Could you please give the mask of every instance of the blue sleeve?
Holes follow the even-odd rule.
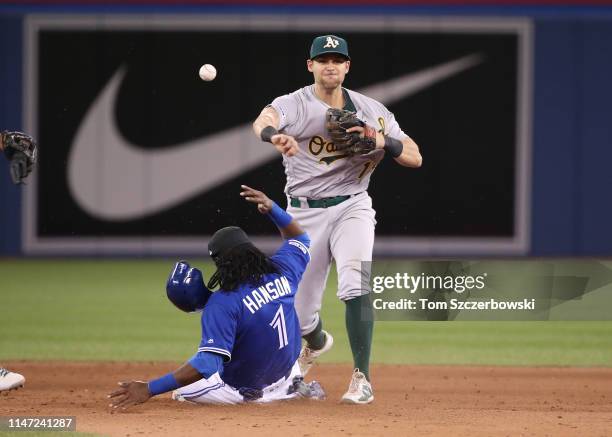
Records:
[[[202,337],[198,352],[209,352],[221,355],[226,362],[231,361],[231,353],[233,349],[237,326],[237,316],[235,311],[232,311],[231,305],[231,301],[216,302],[216,298],[215,302],[209,301],[202,314],[201,321],[202,333]]]
[[[218,372],[221,376],[223,373],[223,359],[221,355],[215,353],[207,352],[198,352],[187,362],[194,368],[205,378],[207,379],[214,374]]]
[[[277,251],[270,259],[279,269],[282,274],[285,275],[294,288],[296,290],[310,259],[310,254],[309,250],[310,244],[310,238],[306,232],[301,235],[287,239]]]

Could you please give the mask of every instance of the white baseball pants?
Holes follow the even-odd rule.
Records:
[[[172,398],[179,401],[186,401],[195,403],[210,404],[240,404],[245,403],[243,396],[239,393],[237,389],[226,384],[217,372],[207,379],[204,378],[189,385],[176,390],[172,393]],[[294,377],[300,376],[300,370],[297,361],[294,365],[288,378],[283,377],[276,382],[268,386],[263,389],[263,397],[248,403],[267,403],[276,401],[292,399],[298,396],[298,393],[287,394],[289,389],[292,385]]]
[[[372,207],[372,200],[367,192],[363,192],[337,205],[326,208],[299,208],[289,206],[287,210],[309,234],[311,241],[311,260],[300,283],[295,300],[295,306],[300,322],[302,336],[312,332],[318,324],[322,300],[332,260],[335,260],[338,276],[337,297],[345,301],[368,293],[361,287],[361,261],[371,261],[374,241],[375,213]]]

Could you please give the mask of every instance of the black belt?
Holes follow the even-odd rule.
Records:
[[[305,199],[306,203],[307,203],[309,208],[326,208],[337,205],[345,201],[350,198],[362,193],[356,193],[358,194],[346,195],[342,195],[338,196],[319,199]],[[290,197],[290,206],[299,208],[302,207],[301,199],[293,197]]]

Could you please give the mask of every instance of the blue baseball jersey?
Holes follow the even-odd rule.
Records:
[[[212,352],[220,355],[224,358],[223,381],[236,389],[244,387],[261,389],[288,375],[299,355],[301,347],[301,333],[298,319],[294,306],[294,300],[298,285],[310,259],[309,250],[309,239],[306,233],[287,240],[270,259],[278,269],[279,273],[265,275],[261,284],[243,286],[231,291],[219,290],[211,296],[205,307],[201,317],[202,335],[199,352]]]

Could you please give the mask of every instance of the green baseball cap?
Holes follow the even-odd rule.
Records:
[[[310,59],[313,59],[323,54],[334,53],[342,55],[350,60],[350,57],[348,53],[348,46],[346,41],[342,38],[335,35],[325,35],[314,38],[310,50]]]

